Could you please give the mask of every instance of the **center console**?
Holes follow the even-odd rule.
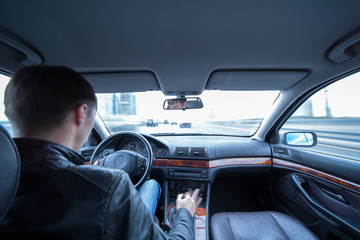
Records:
[[[202,203],[206,201],[207,187],[208,183],[203,181],[199,181],[181,180],[168,180],[168,193],[169,199],[176,199],[176,198],[178,194],[187,192],[193,190],[197,188],[200,190],[200,194],[199,194],[202,199]]]
[[[195,240],[202,240],[209,239],[208,232],[208,223],[209,223],[207,211],[209,202],[208,200],[210,195],[210,183],[208,180],[208,174],[207,169],[192,168],[168,168],[168,179],[164,183],[163,189],[165,192],[165,206],[164,212],[167,225],[168,223],[168,215],[169,211],[172,207],[176,205],[176,199],[178,194],[187,192],[194,189],[198,188],[200,191],[199,195],[202,199],[201,203],[198,207],[195,214]]]
[[[181,178],[191,178],[202,179],[206,180],[208,177],[208,170],[206,169],[183,169],[169,168],[168,171],[168,176],[172,178],[180,177]]]

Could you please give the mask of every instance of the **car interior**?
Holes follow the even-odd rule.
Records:
[[[163,189],[156,213],[163,231],[168,231],[171,227],[168,216],[178,194],[198,188],[203,199],[195,214],[195,239],[329,239],[360,239],[360,99],[358,93],[360,86],[360,0],[249,1],[238,0],[178,1],[130,1],[126,0],[110,1],[40,1],[1,0],[0,5],[0,72],[3,79],[9,79],[18,69],[33,65],[65,65],[79,72],[95,89],[98,99],[98,111],[93,129],[86,143],[79,152],[89,165],[99,160],[99,167],[118,168],[116,155],[131,151],[142,157],[126,157],[127,170],[136,188],[149,178],[157,180]],[[11,127],[6,119],[0,114],[1,131],[0,142],[2,167],[0,171],[0,221],[16,193],[16,187],[21,177],[19,170],[20,161],[11,138]],[[174,100],[186,102],[186,106],[172,107]],[[141,112],[146,113],[134,123],[134,118]],[[243,98],[236,98],[238,92]],[[109,108],[112,115],[106,115]]]

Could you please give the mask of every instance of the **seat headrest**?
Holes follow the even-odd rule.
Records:
[[[4,216],[9,208],[15,196],[19,182],[20,172],[20,158],[16,146],[14,142],[6,130],[0,125],[0,222]]]

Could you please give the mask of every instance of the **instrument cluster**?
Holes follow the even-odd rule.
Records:
[[[148,157],[145,144],[139,140],[135,139],[127,138],[122,141],[115,147],[115,151],[122,150],[128,150],[136,152],[140,154],[145,157]],[[169,153],[168,149],[164,146],[157,146],[154,142],[150,141],[149,141],[154,157],[167,157]]]

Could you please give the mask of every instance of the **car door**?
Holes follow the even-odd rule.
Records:
[[[360,105],[360,73],[356,73],[349,76],[320,89],[307,100],[291,115],[277,132],[280,139],[271,144],[273,160],[273,170],[274,176],[271,188],[274,204],[278,208],[297,218],[303,222],[322,239],[360,239]]]

